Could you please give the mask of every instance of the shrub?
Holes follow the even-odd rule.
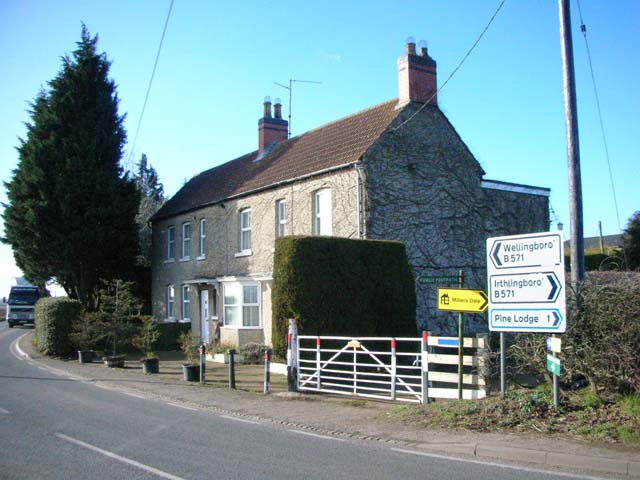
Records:
[[[64,297],[48,298],[41,298],[37,303],[35,309],[35,332],[37,349],[41,352],[47,355],[52,355],[61,356],[70,354],[73,350],[73,345],[70,336],[73,322],[78,320],[82,312],[82,307],[79,301]]]
[[[640,273],[620,272],[590,272],[576,293],[569,288],[567,300],[568,310],[567,332],[562,337],[563,383],[568,384],[577,377],[585,377],[589,383],[593,394],[597,396],[613,396],[626,393],[640,392],[640,350],[637,345],[640,334]],[[509,350],[518,370],[533,370],[540,374],[546,372],[544,345],[546,336],[538,334],[522,334],[515,337],[514,343]]]
[[[243,345],[239,349],[239,353],[244,363],[261,363],[263,360],[263,356],[265,352],[269,347],[263,344],[257,343],[248,343]]]
[[[137,335],[132,338],[132,345],[141,351],[146,359],[157,358],[154,353],[154,349],[153,348],[160,335],[159,331],[157,329],[154,321],[151,316],[144,316],[142,319],[142,325]]]
[[[103,321],[103,314],[100,312],[87,312],[72,322],[72,331],[70,337],[75,349],[80,350],[92,350],[97,347],[98,343],[104,340],[104,335],[101,330],[100,326]]]
[[[200,339],[199,337],[195,337],[191,334],[191,330],[189,330],[181,333],[178,340],[180,347],[184,354],[188,365],[199,365],[199,355]]]
[[[276,239],[275,247],[272,301],[273,322],[272,341],[275,355],[283,356],[286,350],[286,340],[289,318],[298,320],[298,333],[365,336],[415,336],[417,332],[415,317],[416,302],[413,275],[409,266],[404,245],[399,242],[360,240],[331,237],[309,237],[291,236]]]
[[[98,294],[96,326],[100,335],[112,349],[112,354],[115,355],[130,344],[132,336],[141,323],[141,313],[142,305],[133,292],[136,285],[132,282],[125,282],[121,280],[101,281],[102,287]]]

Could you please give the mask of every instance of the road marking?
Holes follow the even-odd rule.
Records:
[[[194,411],[198,411],[198,409],[175,403],[168,402],[167,404],[172,406],[188,410]]]
[[[19,341],[27,335],[28,335],[28,333],[24,333],[24,334],[17,338],[13,343],[18,354],[25,359],[30,359],[30,356],[23,351],[19,345]]]
[[[108,451],[60,433],[55,433],[55,436],[66,441],[101,454],[124,463],[134,466],[140,469],[166,479],[175,480],[184,480],[183,478],[168,473],[150,466],[141,463],[134,460],[129,459]]]
[[[142,395],[125,391],[120,392],[128,396],[146,400],[148,398]]]
[[[0,408],[0,414],[10,414],[10,411],[6,410],[2,408]]]
[[[328,436],[303,431],[299,430],[289,429],[288,431],[293,433],[305,435],[314,437],[328,440],[332,440],[342,442],[344,441],[344,439]]]
[[[521,467],[498,463],[478,460],[474,460],[451,456],[416,451],[397,448],[391,448],[392,451],[426,457],[460,462],[501,468],[521,471],[525,471],[533,473],[538,473],[553,476],[557,476],[589,480],[606,480],[606,478],[602,477],[589,476],[569,473],[538,469],[527,467]]]
[[[218,417],[245,423],[260,425],[259,424],[261,423],[258,422],[244,419],[231,416],[223,415],[221,415]]]

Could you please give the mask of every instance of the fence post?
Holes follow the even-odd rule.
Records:
[[[489,348],[489,334],[477,334],[478,341],[483,340],[484,342],[484,346],[478,349],[477,354],[480,360],[480,363],[478,369],[478,374],[484,381],[484,388],[488,396],[489,393],[490,381],[490,371]]]
[[[235,353],[236,353],[235,349],[230,349],[228,350],[229,362],[229,389],[234,389],[236,388],[235,377]]]
[[[319,335],[316,339],[316,359],[317,381],[317,389],[320,390],[321,388],[321,356],[320,345],[321,341]]]
[[[199,348],[200,358],[200,383],[203,384],[205,383],[205,363],[206,347],[204,343],[202,343]]]
[[[391,400],[396,400],[396,364],[396,339],[392,337],[391,342]]]
[[[287,371],[288,391],[293,392],[297,391],[297,378],[298,374],[297,371],[298,367],[297,348],[297,326],[294,319],[289,319],[289,325],[287,341],[288,342],[287,357]]]
[[[421,404],[430,403],[429,395],[428,374],[428,352],[427,348],[428,342],[428,335],[426,331],[422,331],[421,348],[421,373],[422,393]]]
[[[264,389],[264,394],[268,394],[270,389],[270,363],[272,350],[268,348],[265,352],[264,357],[265,370]]]

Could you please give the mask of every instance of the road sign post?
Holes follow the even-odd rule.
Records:
[[[463,312],[474,313],[481,313],[487,310],[488,300],[486,293],[482,290],[464,289],[464,272],[460,269],[458,277],[458,288],[438,288],[438,292],[437,305],[439,310],[446,311],[458,312],[458,347],[459,351],[458,356],[458,398],[462,400],[463,370],[463,339],[464,321]]]
[[[540,233],[491,238],[487,239],[487,269],[489,297],[489,330],[501,332],[501,389],[503,396],[506,389],[504,361],[504,332],[548,332],[554,334],[566,332],[566,317],[564,255],[563,242],[560,233],[545,232]],[[554,406],[559,407],[559,394],[558,379],[560,368],[560,360],[553,354],[548,357],[547,363],[557,369],[558,373],[554,375]]]

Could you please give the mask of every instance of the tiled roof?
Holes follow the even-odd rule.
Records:
[[[157,220],[223,201],[223,200],[325,170],[356,162],[399,114],[403,110],[396,110],[397,98],[339,120],[328,123],[320,127],[280,143],[259,161],[255,161],[258,156],[257,151],[248,154],[203,172],[191,179],[153,216],[151,220]]]

